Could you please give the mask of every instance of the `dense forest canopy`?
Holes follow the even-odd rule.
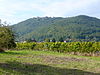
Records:
[[[31,18],[21,22],[12,26],[13,30],[16,34],[16,41],[22,41],[30,39],[36,39],[38,41],[44,41],[46,38],[51,39],[55,38],[57,42],[58,41],[59,41],[60,38],[63,38],[63,40],[72,41],[100,41],[100,19],[94,18],[95,17],[91,17],[84,15],[80,15],[78,16],[65,18],[61,17],[43,17]]]

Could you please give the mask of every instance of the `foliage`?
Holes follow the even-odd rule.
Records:
[[[56,39],[54,38],[53,37],[52,42],[56,42]]]
[[[63,38],[61,37],[59,40],[59,42],[64,42]]]
[[[53,51],[66,53],[67,52],[75,52],[86,53],[84,52],[88,53],[91,53],[100,52],[100,42],[70,42],[66,43],[62,42],[43,42],[39,43],[17,43],[17,49],[27,49],[40,50]]]
[[[16,49],[20,49],[18,50],[23,49],[33,49],[36,44],[37,43],[16,43],[17,45]]]
[[[22,41],[28,39],[34,38],[38,41],[44,41],[45,38],[49,38],[50,39],[55,38],[57,42],[58,40],[59,42],[59,40],[62,36],[63,40],[69,39],[71,39],[71,41],[100,41],[100,19],[98,19],[96,18],[83,15],[78,15],[80,16],[72,17],[65,18],[59,17],[43,17],[31,18],[22,22],[19,23],[12,26],[14,33],[15,31],[17,35],[16,37],[16,41]],[[70,40],[66,40],[68,41]]]
[[[0,48],[2,49],[3,48],[7,49],[14,48],[16,45],[14,41],[14,36],[11,30],[6,26],[1,26],[0,29]]]
[[[47,42],[50,42],[50,39],[47,38],[43,41]]]

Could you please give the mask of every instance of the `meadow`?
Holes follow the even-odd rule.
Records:
[[[20,51],[12,50],[8,50],[2,53],[0,53],[0,75],[100,75],[100,57],[90,56],[83,56],[73,55],[65,53],[61,53],[52,51],[42,51],[26,50],[18,50]]]

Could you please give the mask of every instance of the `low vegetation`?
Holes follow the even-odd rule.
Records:
[[[17,45],[16,49],[20,50],[27,49],[37,50],[44,51],[44,50],[47,51],[51,51],[63,53],[68,53],[80,55],[84,54],[82,55],[93,56],[100,56],[100,42],[70,42],[66,43],[62,42],[42,42],[40,43],[17,43]]]
[[[7,51],[4,53],[0,53],[0,75],[100,75],[100,58],[98,57],[93,57],[79,56],[66,54],[62,53],[47,51],[37,51],[27,50],[23,50],[21,51]]]

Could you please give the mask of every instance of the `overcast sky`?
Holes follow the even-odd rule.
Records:
[[[80,15],[87,15],[95,17],[100,18],[100,0],[0,0],[0,19],[4,20],[2,21],[7,21],[8,23],[11,22],[9,23],[14,24],[27,19],[34,17],[42,17],[46,16],[53,17],[68,17]]]

